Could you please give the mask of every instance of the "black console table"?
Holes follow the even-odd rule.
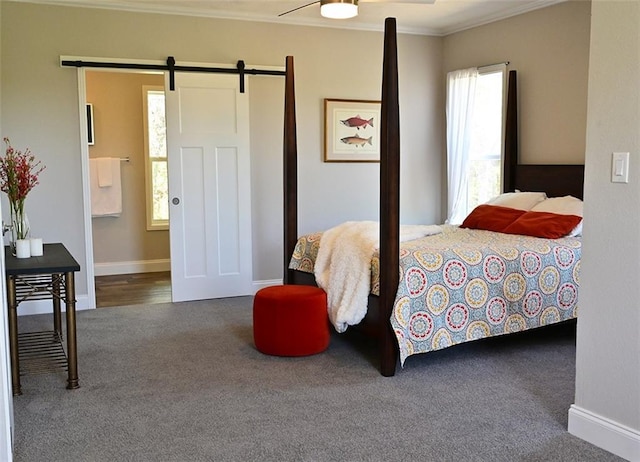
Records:
[[[42,256],[19,259],[13,256],[8,246],[5,246],[6,279],[11,366],[13,395],[21,395],[20,374],[20,361],[24,362],[24,370],[34,372],[66,366],[68,374],[67,389],[75,389],[79,387],[77,368],[76,325],[75,311],[76,306],[74,273],[80,270],[80,266],[62,243],[44,244]],[[18,334],[18,323],[17,308],[20,302],[29,299],[53,299],[53,332],[24,333]],[[61,321],[61,301],[65,303],[67,348],[66,355],[63,347]]]

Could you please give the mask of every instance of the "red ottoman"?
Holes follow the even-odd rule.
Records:
[[[299,285],[279,285],[262,288],[256,293],[253,304],[253,330],[255,346],[260,352],[271,355],[284,356],[302,356],[315,354],[323,351],[328,347],[330,336],[327,308],[326,293],[319,287]]]

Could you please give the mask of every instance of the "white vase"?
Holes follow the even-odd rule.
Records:
[[[15,243],[16,243],[16,257],[19,258],[28,258],[31,256],[30,251],[30,240],[28,239],[17,239]]]

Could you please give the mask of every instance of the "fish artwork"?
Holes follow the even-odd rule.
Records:
[[[341,142],[350,145],[355,145],[356,147],[360,146],[361,147],[365,145],[367,143],[372,146],[372,137],[366,138],[361,137],[356,134],[357,135],[341,138]]]
[[[366,128],[367,125],[373,127],[373,118],[366,120],[361,118],[359,114],[358,116],[348,118],[344,120],[339,121],[344,125],[348,127],[355,128],[358,130]]]

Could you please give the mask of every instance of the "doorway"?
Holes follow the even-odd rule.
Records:
[[[150,247],[149,241],[156,229],[125,231],[113,223],[126,216],[125,207],[113,216],[92,217],[88,204],[93,196],[92,192],[90,161],[98,151],[106,119],[97,103],[88,99],[104,95],[101,104],[122,105],[122,95],[110,88],[104,92],[92,93],[92,76],[97,75],[111,79],[129,74],[145,77],[153,74],[111,69],[86,70],[79,67],[80,112],[83,125],[87,122],[84,105],[91,102],[93,127],[81,135],[83,146],[85,213],[89,298],[95,300],[95,276],[170,271],[172,302],[246,295],[253,293],[252,276],[250,178],[248,91],[243,91],[238,78],[215,73],[176,73],[175,79],[178,84],[175,92],[165,88],[167,121],[167,167],[168,188],[171,198],[168,237],[171,258],[134,259],[130,256],[115,262],[114,254],[122,256],[125,249],[140,252]],[[115,134],[107,137],[111,147],[97,156],[121,160],[122,188],[126,187],[126,169],[132,166],[135,151],[127,155],[124,142],[132,127],[140,127],[141,123],[122,124],[125,117],[116,117],[109,124],[116,127]],[[109,243],[96,231],[103,228],[117,230]],[[128,217],[144,221],[144,212],[139,212]],[[144,190],[144,182],[135,182],[129,187]],[[169,77],[165,74],[155,76],[163,79],[168,88]],[[144,200],[139,200],[133,205],[143,209]],[[109,261],[100,261],[99,253],[106,255]],[[93,144],[88,143],[90,132]]]
[[[131,305],[171,302],[169,235],[168,216],[163,225],[148,219],[149,203],[147,199],[149,178],[146,98],[145,90],[150,88],[164,90],[164,77],[162,73],[153,74],[127,71],[90,70],[85,73],[87,104],[91,104],[92,116],[87,132],[92,134],[88,147],[89,159],[111,159],[119,176],[119,185],[112,184],[117,175],[113,173],[110,189],[120,187],[121,206],[119,211],[105,210],[92,211],[91,225],[93,246],[94,276],[96,307]],[[95,173],[90,165],[90,175],[93,182]],[[92,183],[92,197],[96,192]]]

